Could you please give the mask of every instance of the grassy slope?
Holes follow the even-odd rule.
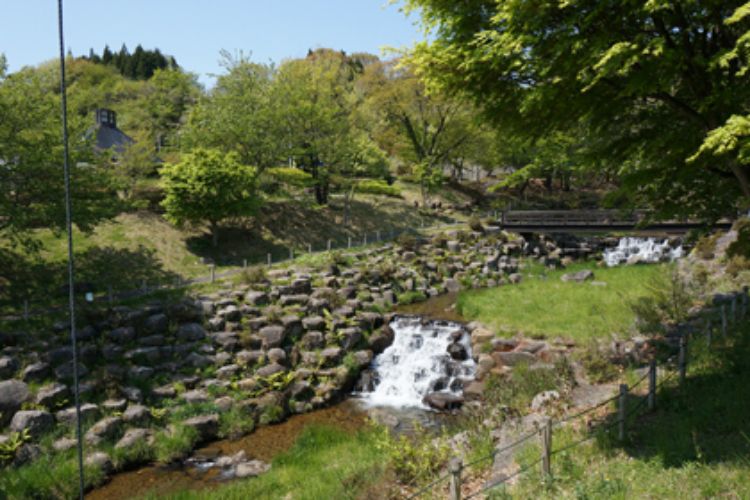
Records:
[[[467,319],[480,321],[508,335],[519,333],[529,336],[563,337],[580,340],[617,334],[631,333],[635,318],[628,306],[629,302],[647,293],[650,282],[668,269],[667,265],[596,268],[589,264],[574,264],[567,269],[547,272],[537,266],[529,269],[521,284],[461,293],[458,300],[460,311]],[[561,282],[562,274],[588,268],[594,271],[596,282],[605,282],[607,286],[597,286],[590,283]]]
[[[519,484],[509,489],[514,498],[612,498],[617,499],[640,498],[673,498],[677,499],[720,498],[750,498],[750,420],[746,417],[750,412],[750,399],[744,397],[750,384],[750,325],[744,324],[740,335],[722,340],[709,352],[703,339],[692,341],[687,383],[684,388],[677,387],[673,378],[657,395],[657,412],[638,417],[629,424],[626,442],[622,445],[604,437],[553,457],[553,478],[546,486],[541,486],[536,468],[525,474]],[[584,435],[570,430],[566,432],[555,431],[552,449],[559,449]],[[526,449],[522,463],[538,458],[538,449]]]

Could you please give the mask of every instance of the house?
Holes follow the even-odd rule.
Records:
[[[94,130],[95,136],[95,143],[94,147],[97,152],[101,152],[107,150],[111,150],[120,154],[124,151],[126,147],[135,142],[132,138],[117,128],[116,113],[110,109],[100,108],[95,110],[96,125]]]

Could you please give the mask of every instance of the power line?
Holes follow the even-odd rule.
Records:
[[[63,148],[64,152],[63,164],[67,241],[68,261],[69,299],[70,340],[72,348],[72,354],[74,390],[74,397],[76,413],[76,429],[79,478],[79,498],[83,500],[84,494],[83,446],[82,439],[78,365],[75,308],[74,265],[72,225],[72,210],[70,182],[69,149],[69,143],[67,123],[67,106],[63,22],[63,0],[58,0],[58,22],[60,65],[60,80],[62,119]]]

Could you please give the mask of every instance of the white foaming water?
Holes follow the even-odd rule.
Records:
[[[377,384],[372,392],[362,393],[362,398],[368,405],[375,406],[407,407],[428,408],[422,401],[425,395],[431,392],[462,394],[462,384],[458,383],[459,379],[473,379],[476,367],[472,357],[469,335],[465,331],[459,341],[466,351],[468,358],[464,361],[452,360],[447,350],[452,341],[451,334],[463,328],[459,324],[447,322],[430,322],[423,325],[420,318],[412,317],[398,317],[389,324],[394,333],[394,342],[374,359],[372,367],[376,374]]]
[[[653,263],[667,260],[672,261],[683,257],[684,251],[681,245],[674,248],[671,247],[668,240],[664,240],[659,242],[654,238],[625,237],[620,239],[617,247],[604,250],[603,257],[605,262],[609,267],[616,266],[623,263]]]

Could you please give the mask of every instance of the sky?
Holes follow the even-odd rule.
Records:
[[[378,54],[384,46],[406,47],[423,38],[416,24],[417,14],[412,14],[408,19],[395,4],[382,0],[121,0],[64,0],[65,45],[75,56],[88,54],[90,47],[100,54],[105,44],[118,51],[124,42],[131,52],[139,43],[146,49],[158,48],[164,53],[174,56],[181,67],[199,75],[199,81],[210,87],[214,79],[208,75],[223,73],[218,63],[220,50],[225,49],[236,55],[240,50],[257,62],[279,62],[286,58],[303,57],[309,49],[324,47],[351,52],[368,52]],[[5,53],[11,73],[27,65],[35,65],[58,56],[57,0],[0,0],[0,53]]]

